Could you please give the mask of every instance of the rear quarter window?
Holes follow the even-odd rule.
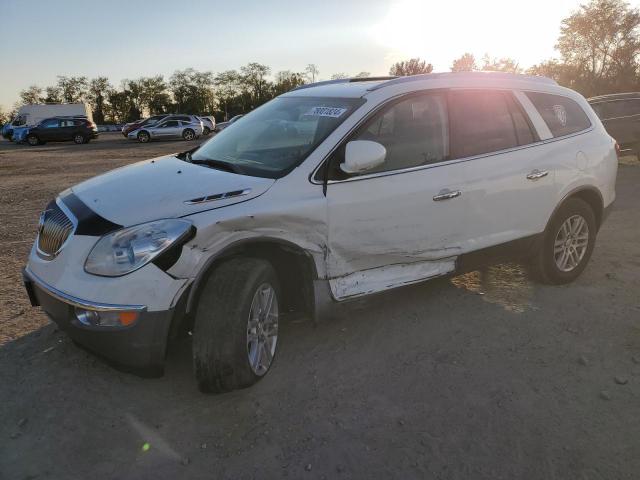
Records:
[[[559,95],[534,92],[524,92],[531,101],[542,117],[554,137],[558,137],[575,133],[588,129],[591,125],[589,118],[581,107],[573,99]]]

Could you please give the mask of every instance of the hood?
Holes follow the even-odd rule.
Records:
[[[76,196],[92,210],[107,220],[125,226],[129,226],[162,218],[175,218],[234,204],[259,196],[270,188],[276,180],[265,178],[240,175],[182,161],[172,155],[144,161],[120,168],[78,184],[71,189]]]

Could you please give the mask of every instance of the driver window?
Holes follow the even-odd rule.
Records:
[[[378,142],[386,148],[387,154],[384,163],[365,174],[404,169],[439,162],[449,158],[449,139],[446,97],[438,93],[411,96],[386,108],[366,123],[351,140],[368,140]]]

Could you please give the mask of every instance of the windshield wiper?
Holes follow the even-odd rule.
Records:
[[[204,165],[208,167],[215,168],[220,170],[224,170],[229,172],[239,174],[243,174],[243,170],[239,166],[232,163],[214,159],[208,159],[196,160],[192,159],[190,155],[188,155],[188,161],[193,164],[200,165]]]

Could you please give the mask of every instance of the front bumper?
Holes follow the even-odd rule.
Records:
[[[106,359],[117,368],[146,376],[157,376],[162,374],[168,336],[174,313],[174,309],[150,312],[142,305],[119,305],[98,303],[84,300],[67,294],[46,283],[26,268],[23,272],[24,284],[33,306],[41,306],[45,313],[64,331],[74,340],[91,351]],[[76,308],[101,312],[110,311],[137,312],[139,316],[135,323],[126,327],[110,327],[88,326],[79,322],[76,316]]]

